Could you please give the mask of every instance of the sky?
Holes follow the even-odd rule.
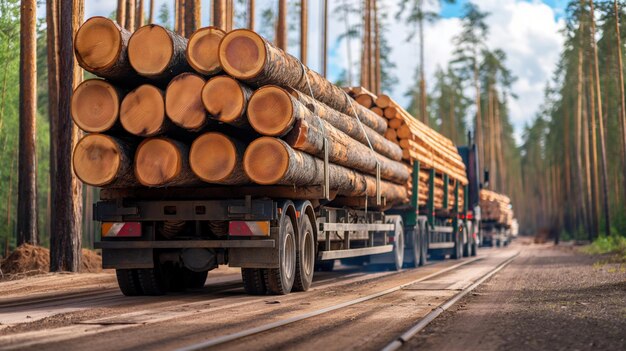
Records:
[[[507,54],[508,66],[517,78],[512,90],[518,97],[509,101],[512,121],[515,129],[516,139],[520,142],[524,125],[532,120],[543,100],[543,91],[555,68],[564,41],[559,31],[564,25],[563,16],[567,0],[472,0],[481,10],[490,13],[486,20],[490,28],[487,44],[490,49],[500,48]],[[437,67],[445,67],[453,52],[452,38],[459,33],[461,26],[460,18],[464,4],[470,0],[457,0],[456,4],[439,6],[438,1],[424,0],[442,17],[436,22],[425,25],[425,65],[427,85],[432,81]],[[392,49],[390,56],[396,65],[393,73],[400,79],[390,96],[405,105],[409,102],[405,94],[415,83],[414,79],[418,54],[416,41],[407,42],[405,25],[392,17],[397,11],[399,0],[379,0],[379,5],[390,13],[389,30],[387,36]],[[361,20],[357,15],[346,17],[336,12],[335,7],[344,1],[360,2],[360,0],[330,0],[329,39],[329,79],[334,80],[347,67],[352,67],[354,74],[358,74],[359,40],[350,40],[351,61],[348,57],[348,42],[336,42],[339,35],[346,30],[346,22],[353,24]],[[321,0],[309,0],[309,67],[320,72]],[[100,15],[108,16],[116,7],[117,0],[86,0],[85,17]],[[210,0],[202,0],[203,25],[209,25]],[[276,4],[276,0],[259,0],[257,4],[257,15],[263,9]],[[298,56],[298,43],[292,43],[289,48],[292,54]],[[164,3],[173,4],[173,0],[155,0],[157,10]],[[44,16],[45,8],[40,7],[40,15]]]

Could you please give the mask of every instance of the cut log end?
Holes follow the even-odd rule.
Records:
[[[249,30],[241,29],[228,33],[222,40],[220,44],[218,53],[220,64],[228,74],[238,79],[247,79],[252,78],[259,74],[265,65],[266,59],[266,50],[264,41],[258,34]]]
[[[206,122],[206,111],[203,105],[202,98],[202,90],[205,84],[205,80],[201,77],[195,74],[189,73],[184,73],[174,78],[167,87],[165,103],[167,116],[177,125],[188,130],[196,130],[201,128]]]
[[[202,101],[204,106],[210,115],[217,120],[227,123],[232,122],[240,117],[246,104],[244,93],[239,83],[233,78],[226,76],[219,76],[211,79],[205,84],[202,90]]]
[[[114,125],[118,118],[119,113],[120,97],[114,87],[109,83],[103,80],[97,79],[92,79],[82,82],[76,89],[72,97],[71,104],[71,114],[74,121],[82,130],[89,132],[102,132],[108,130]]]
[[[235,144],[226,136],[220,133],[214,132],[210,132],[202,135],[195,140],[190,148],[189,158],[191,169],[200,179],[210,183],[218,183],[228,178],[233,172],[236,166],[237,161],[237,150]]]
[[[118,58],[122,49],[122,37],[120,32],[120,28],[116,23],[109,19],[104,17],[92,17],[81,26],[76,35],[75,44],[75,48],[76,58],[83,67],[89,70],[99,70],[108,68],[117,62]]]
[[[293,117],[293,105],[291,95],[285,90],[276,86],[265,86],[254,93],[251,98],[247,109],[249,123],[255,130],[261,134],[271,136],[278,136],[282,135],[288,131],[292,123]]]
[[[179,175],[182,165],[182,156],[179,150],[173,142],[167,139],[161,138],[155,138],[146,140],[140,144],[136,152],[135,159],[135,175],[140,184],[146,186],[155,187],[170,183]]]
[[[116,178],[121,165],[121,151],[116,143],[108,136],[100,134],[92,134],[86,136],[78,142],[74,150],[73,159],[73,166],[76,176],[84,183],[94,186],[104,186],[113,182]]]
[[[289,166],[289,153],[284,144],[280,140],[270,137],[262,137],[252,142],[245,151],[243,163],[244,170],[248,177],[257,184],[266,185],[276,184],[281,180],[288,170]]]
[[[173,57],[174,53],[174,45],[172,39],[165,28],[157,25],[147,25],[138,29],[131,37],[128,46],[128,55],[131,66],[140,74],[146,76],[155,76],[161,74],[167,68]]]
[[[160,131],[165,119],[165,104],[162,92],[157,88],[151,85],[142,85],[126,95],[122,102],[120,112],[120,121],[124,129],[130,133],[139,136],[146,137],[155,135]]]
[[[186,53],[187,60],[194,70],[203,75],[211,75],[215,74],[221,70],[221,68],[218,57],[218,50],[221,39],[225,36],[225,32],[219,28],[210,26],[208,27],[202,28],[193,33],[189,40]]]

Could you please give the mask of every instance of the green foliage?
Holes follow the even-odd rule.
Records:
[[[171,30],[173,29],[173,25],[172,23],[169,5],[167,3],[163,3],[159,9],[158,18],[160,24]]]
[[[583,252],[592,255],[615,254],[623,260],[626,260],[626,237],[620,236],[601,236],[593,241],[593,243],[587,246],[583,250]]]

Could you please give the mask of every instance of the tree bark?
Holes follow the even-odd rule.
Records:
[[[190,38],[193,33],[199,28],[201,27],[201,17],[200,13],[201,9],[201,4],[199,0],[186,0],[185,5],[185,37]]]
[[[136,145],[128,141],[101,134],[89,134],[81,139],[76,145],[72,159],[73,161],[73,168],[78,178],[84,183],[92,186],[101,187],[109,187],[113,188],[117,187],[134,186],[138,185],[133,174],[133,168],[132,163],[134,152]]]
[[[199,179],[194,175],[189,166],[189,148],[185,145],[177,141],[171,139],[158,137],[146,139],[140,144],[136,151],[134,165],[136,178],[138,182],[145,186],[152,187],[185,186],[199,184]]]
[[[620,13],[617,0],[614,1],[615,23],[615,30],[617,41],[617,55],[618,57],[617,64],[619,82],[620,100],[620,107],[619,122],[621,133],[622,155],[626,157],[626,99],[625,95],[623,65],[622,49],[620,27]],[[624,197],[626,200],[626,158],[622,160],[622,162],[624,168],[622,174]]]
[[[322,17],[323,15],[322,36],[322,48],[321,52],[322,56],[322,75],[325,79],[327,76],[327,70],[328,66],[327,61],[328,36],[328,0],[323,0],[323,12]]]
[[[287,42],[288,37],[287,34],[287,11],[288,9],[287,4],[287,0],[278,0],[278,16],[276,30],[276,41],[275,43],[277,48],[281,49],[286,52],[288,43]]]
[[[191,71],[191,67],[188,64],[185,55],[186,48],[188,43],[187,39],[159,25],[148,25],[139,29],[131,36],[128,46],[128,57],[131,65],[137,73],[151,80],[157,84],[166,84],[176,76],[185,72]]]
[[[226,0],[213,0],[213,6],[212,21],[214,26],[223,30],[226,30]]]
[[[145,15],[144,0],[136,0],[138,1],[137,10],[136,26],[137,28],[141,27],[145,25]]]
[[[50,245],[50,271],[71,271],[75,272],[80,269],[81,257],[82,192],[82,185],[72,171],[71,152],[81,133],[73,123],[70,116],[72,90],[82,79],[82,71],[78,67],[74,59],[72,48],[75,34],[81,23],[84,9],[82,1],[61,0],[60,4],[59,21],[60,26],[59,35],[60,58],[59,71],[59,77],[63,77],[64,83],[59,85],[59,116],[57,136],[51,140],[51,145],[57,145],[56,158],[53,160],[57,174],[51,185],[52,199]]]
[[[143,85],[128,93],[121,102],[120,113],[120,121],[123,128],[128,132],[134,135],[142,137],[149,137],[164,134],[169,131],[174,127],[165,114],[165,97],[163,91],[151,85]]]
[[[119,119],[119,107],[124,96],[123,92],[119,90],[111,84],[101,79],[91,79],[83,82],[76,88],[72,96],[71,105],[71,113],[73,121],[78,127],[87,132],[104,132],[113,129],[118,125]]]
[[[246,116],[246,112],[249,100],[253,93],[252,89],[232,78],[228,76],[216,76],[207,81],[202,90],[202,100],[204,107],[209,114],[210,118],[238,127],[245,128],[249,128],[249,124]]]
[[[300,61],[305,65],[307,65],[308,33],[308,0],[300,0]]]
[[[291,87],[310,96],[345,114],[352,116],[356,113],[364,124],[369,126],[383,135],[387,128],[386,121],[375,113],[355,103],[343,90],[329,82],[317,73],[303,66],[297,59],[275,47],[257,34],[248,30],[240,29],[227,34],[222,41],[219,50],[219,57],[221,65],[228,74],[254,86],[273,84],[285,87]]]
[[[226,33],[222,30],[216,27],[209,26],[209,27],[200,28],[192,34],[187,45],[186,52],[187,60],[192,68],[197,72],[205,76],[211,76],[219,73],[222,69],[218,56],[218,51],[219,43]]]
[[[137,29],[136,26],[136,0],[126,0],[127,7],[126,12],[126,25],[125,27],[130,31],[134,31]]]
[[[205,80],[201,76],[191,73],[184,73],[177,76],[171,81],[166,90],[165,105],[166,113],[173,123],[184,129],[195,131],[202,129],[206,124],[208,119],[207,114],[202,102],[202,90],[205,84]]]
[[[155,0],[150,0],[149,14],[148,23],[149,24],[153,24],[154,22],[155,4]]]
[[[254,182],[264,185],[280,184],[298,186],[321,185],[324,181],[324,164],[322,160],[295,150],[282,140],[270,137],[263,137],[256,140],[249,145],[244,156],[244,169],[246,173]],[[329,164],[330,188],[338,191],[338,195],[351,196],[368,196],[372,197],[376,195],[376,182],[374,177],[368,176],[335,164]],[[408,202],[406,187],[381,180],[381,195],[385,197],[388,204]]]
[[[232,31],[233,29],[234,7],[233,0],[226,0],[226,18],[225,27],[226,27],[225,31],[228,32]]]
[[[78,31],[75,44],[74,51],[79,64],[83,68],[93,74],[117,83],[129,84],[129,82],[138,83],[146,79],[140,78],[130,65],[128,54],[128,45],[131,33],[114,22],[104,17],[92,17],[83,24]]]
[[[248,0],[248,29],[253,30],[254,32],[255,20],[255,12],[256,14],[255,7],[255,0]]]
[[[368,145],[367,138],[375,151],[380,154],[398,162],[402,159],[402,153],[400,148],[367,126],[360,126],[356,119],[336,111],[312,98],[293,89],[283,89],[276,86],[266,86],[257,91],[266,93],[253,94],[248,110],[248,117],[252,119],[258,118],[273,121],[275,128],[271,133],[276,136],[285,135],[293,126],[298,117],[299,105],[304,105],[317,116],[326,121],[336,128],[362,144]],[[293,98],[297,100],[302,104],[297,104]]]
[[[36,245],[38,241],[37,224],[37,193],[36,126],[37,98],[36,41],[36,11],[37,5],[35,0],[22,0],[20,14],[20,102],[19,106],[20,112],[19,135],[18,202],[18,208],[17,241],[18,245],[26,243]]]
[[[126,28],[126,0],[117,0],[116,20],[119,26]]]
[[[48,99],[49,140],[55,140],[58,134],[59,108],[59,45],[58,41],[59,27],[59,4],[58,0],[46,0],[46,26],[47,58]],[[52,180],[57,178],[57,173],[54,160],[57,158],[57,146],[51,143],[49,151],[49,170],[50,188],[56,183]],[[48,194],[47,219],[48,228],[46,228],[49,232],[50,220],[50,204],[51,194],[49,190]]]
[[[221,133],[215,132],[208,132],[195,139],[190,149],[189,156],[190,167],[197,177],[206,182],[214,184],[240,185],[250,183],[250,180],[245,173],[243,169],[243,157],[245,149],[245,144],[233,138]]]
[[[589,0],[590,4],[591,18],[591,24],[592,44],[594,64],[595,87],[598,107],[599,133],[600,138],[601,158],[602,186],[604,214],[605,228],[605,235],[608,237],[611,233],[611,221],[609,201],[607,171],[606,145],[605,136],[603,111],[599,70],[597,45],[594,38],[596,34],[594,4],[593,0]]]

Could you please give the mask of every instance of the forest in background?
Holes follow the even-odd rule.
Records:
[[[617,58],[624,53],[617,49],[616,13],[612,1],[597,2],[594,12],[598,21],[594,32],[592,27],[590,1],[574,0],[569,3],[564,31],[566,42],[559,65],[547,86],[545,102],[534,120],[524,129],[522,145],[516,145],[507,102],[515,97],[510,85],[516,80],[508,68],[504,51],[486,45],[489,30],[484,19],[490,15],[471,3],[467,5],[461,18],[463,25],[454,42],[456,48],[451,62],[441,63],[433,81],[425,82],[422,62],[430,58],[417,52],[415,57],[422,57],[415,70],[415,86],[405,94],[410,97],[409,111],[461,145],[467,144],[467,133],[472,131],[481,151],[482,165],[490,170],[491,178],[489,188],[510,195],[521,227],[527,233],[544,232],[575,238],[592,238],[605,231],[607,224],[605,213],[610,210],[611,229],[615,233],[626,233],[626,199],[623,116],[624,109],[620,100],[620,71]],[[16,0],[0,0],[0,63],[4,66],[0,78],[0,182],[0,239],[5,250],[16,244],[17,164],[19,112],[20,2]],[[39,243],[48,246],[50,227],[49,133],[46,33],[45,20],[38,23],[37,50],[37,198]],[[422,29],[437,19],[437,14],[425,11],[424,1],[431,4],[454,1],[416,0],[397,0],[402,11],[390,13],[390,1],[378,1],[381,54],[381,90],[388,93],[397,79],[390,71],[394,64],[393,49],[385,38],[393,34],[386,31],[388,21],[399,20],[406,26],[407,41],[423,43]],[[352,54],[342,67],[358,66],[362,56],[352,51],[353,42],[361,38],[364,31],[363,22],[350,23],[346,21],[344,27],[328,29],[341,32],[339,44]],[[288,1],[288,51],[298,58],[299,1]],[[275,1],[259,11],[255,30],[274,41],[277,12]],[[330,16],[357,15],[362,8],[361,0],[331,2]],[[247,26],[247,0],[235,0],[233,24],[234,28]],[[174,29],[174,18],[170,5],[155,9],[154,22]],[[90,218],[90,205],[86,205],[83,220],[83,244],[89,246],[96,230]],[[358,85],[360,73],[348,68],[336,82],[340,85]],[[95,189],[86,187],[83,195],[86,203],[91,203],[98,193]],[[603,142],[598,135],[600,122],[604,128],[605,163],[600,156]],[[598,78],[595,78],[594,47],[597,43]],[[618,17],[623,18],[623,9],[618,8]]]

